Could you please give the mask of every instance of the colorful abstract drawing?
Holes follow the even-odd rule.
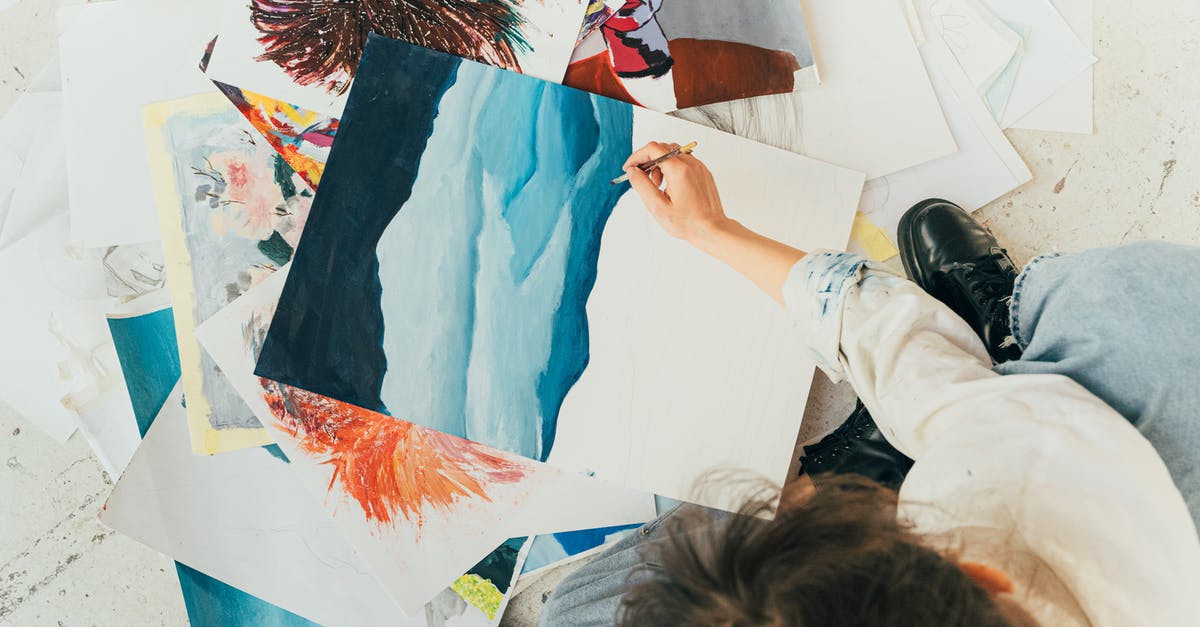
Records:
[[[521,69],[518,52],[530,50],[522,31],[523,22],[519,8],[520,0],[453,0],[400,0],[333,2],[318,0],[251,0],[252,22],[262,34],[259,39],[266,49],[261,58],[279,65],[300,85],[322,84],[331,90],[344,91],[355,72],[368,36],[372,32],[516,71]]]
[[[509,458],[499,456],[465,440],[406,422],[386,418],[368,410],[263,379],[265,397],[280,426],[296,441],[303,452],[333,467],[333,480],[359,503],[368,519],[381,523],[391,523],[394,516],[400,516],[419,527],[425,524],[425,510],[432,509],[447,512],[462,498],[490,499],[485,486],[498,483],[514,483],[522,479],[526,469]]]
[[[291,168],[304,179],[310,189],[315,190],[318,184],[338,127],[338,120],[326,117],[290,104],[219,82],[214,80],[215,85],[221,90],[270,145],[276,149]]]
[[[324,114],[339,116],[369,34],[374,33],[548,80],[560,81],[571,57],[588,6],[585,0],[288,0],[251,0],[221,9],[223,25],[207,69],[210,78],[272,96]]]
[[[194,327],[290,260],[309,211],[313,193],[273,147],[262,139],[224,96],[215,93],[150,106],[146,113],[147,136],[180,351],[181,368],[195,452],[208,454],[271,443],[270,437],[195,341]]]
[[[564,80],[564,84],[661,111],[667,111],[761,95],[793,92],[798,72],[809,73],[815,81],[815,68],[801,1],[766,0],[728,2],[721,0],[627,0],[577,48]]]
[[[861,190],[862,175],[613,100],[376,36],[365,54],[309,222],[258,361],[256,373],[265,378],[567,469],[675,498],[688,498],[696,479],[716,464],[745,466],[782,481],[790,461],[793,444],[813,367],[801,346],[787,344],[789,323],[781,310],[735,273],[661,233],[627,186],[609,184],[635,146],[650,140],[698,142],[738,218],[807,249],[844,247]],[[729,329],[730,335],[713,338],[711,328]]]
[[[588,5],[578,39],[580,42],[597,29],[619,9],[624,4],[624,0],[591,0]]]

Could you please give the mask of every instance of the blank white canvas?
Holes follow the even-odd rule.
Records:
[[[239,0],[117,0],[84,5],[60,36],[60,46],[72,240],[94,247],[159,240],[160,236],[145,146],[137,139],[143,135],[142,107],[155,102],[214,90],[197,67],[206,43],[216,32],[213,16],[220,5],[239,4]]]
[[[1002,128],[1010,127],[1074,79],[1095,62],[1094,57],[1049,0],[983,0],[984,4],[1007,24],[1029,28],[1029,34],[1024,43],[1022,62],[1001,120]]]
[[[869,179],[885,175],[950,154],[957,149],[916,47],[900,0],[808,0],[806,16],[822,83],[790,94],[772,95],[678,111],[679,117],[713,126],[761,142],[865,173]]]
[[[294,613],[325,625],[426,625],[424,620],[407,620],[336,527],[335,522],[303,486],[299,476],[287,464],[260,447],[211,456],[192,455],[181,389],[178,385],[167,400],[99,515],[102,523],[190,567]]]
[[[566,395],[558,420],[557,434],[548,462],[566,469],[584,471],[631,488],[721,508],[737,507],[740,494],[694,494],[695,481],[711,469],[744,469],[782,484],[785,480],[815,368],[783,308],[732,269],[664,233],[632,191],[621,198],[604,229],[595,284],[587,303],[590,361],[581,378]],[[634,109],[633,145],[655,140],[681,143],[698,140],[697,156],[712,170],[728,214],[752,229],[805,250],[845,248],[864,178],[860,173],[714,131],[701,132],[689,122]]]
[[[210,78],[285,101],[297,106],[335,117],[341,117],[349,92],[349,87],[340,93],[331,93],[320,85],[301,86],[275,63],[255,60],[266,51],[258,39],[262,35],[252,24],[248,0],[221,8],[219,35],[206,71]],[[587,0],[538,0],[520,3],[518,8],[529,24],[522,30],[531,45],[531,51],[517,51],[522,73],[554,82],[562,82],[586,10]]]
[[[1093,101],[1094,65],[1089,67],[1028,114],[1015,122],[1012,128],[1084,134],[1091,134],[1094,128],[1093,117]],[[1093,51],[1093,0],[1054,0],[1054,5],[1089,51]]]
[[[989,202],[1032,179],[1032,173],[1001,130],[975,89],[976,84],[968,77],[937,28],[926,27],[927,38],[920,50],[959,148],[957,153],[893,174],[868,181],[859,210],[868,215],[875,224],[888,231],[895,242],[897,224],[904,212],[916,203],[930,197],[944,198],[958,204],[968,211],[975,211]]]
[[[490,486],[488,493],[491,500],[475,497],[461,497],[449,514],[426,508],[424,527],[419,527],[398,514],[390,525],[381,525],[366,519],[359,504],[347,496],[333,481],[333,468],[301,451],[297,439],[282,429],[268,427],[308,490],[319,500],[389,593],[406,613],[412,614],[508,538],[643,522],[655,514],[651,495],[634,492],[609,483],[577,475],[510,454],[494,451],[521,464],[526,475],[518,483]],[[277,424],[265,401],[259,379],[253,374],[255,356],[244,340],[243,328],[254,312],[264,312],[268,320],[276,305],[290,266],[286,266],[200,325],[196,331],[197,338],[265,426]]]

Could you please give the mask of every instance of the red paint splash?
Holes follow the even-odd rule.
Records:
[[[528,462],[467,440],[266,379],[260,379],[266,399],[279,427],[296,439],[301,449],[334,468],[329,490],[337,483],[360,504],[368,519],[384,524],[392,522],[397,515],[420,526],[424,523],[424,509],[427,505],[447,513],[460,498],[480,498],[491,502],[486,490],[490,484],[508,484],[520,481],[530,469]]]
[[[229,164],[228,169],[229,184],[233,187],[245,187],[248,179],[247,168],[246,163],[239,161],[235,161]]]

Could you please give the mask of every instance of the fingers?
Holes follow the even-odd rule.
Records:
[[[665,161],[658,165],[658,169],[662,171],[668,182],[672,179],[691,178],[701,177],[706,175],[711,176],[706,166],[698,159],[690,154],[682,154],[674,158]]]
[[[670,202],[670,198],[660,189],[661,181],[661,174],[658,174],[658,181],[653,180],[651,176],[634,166],[629,166],[626,170],[631,187],[639,196],[648,209],[653,211],[659,206]]]
[[[658,142],[650,142],[633,153],[623,165],[623,169],[627,169],[631,166],[638,165],[654,160],[678,148],[678,144]]]
[[[661,189],[663,182],[663,175],[660,169],[655,169],[648,173],[648,175],[651,180],[655,185],[657,187]]]

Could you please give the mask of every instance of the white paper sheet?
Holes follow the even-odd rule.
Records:
[[[896,241],[896,228],[900,218],[907,209],[923,199],[934,197],[945,198],[971,212],[1030,180],[1032,173],[1006,138],[984,103],[975,92],[975,83],[967,76],[938,29],[926,24],[928,36],[921,52],[959,148],[958,153],[900,172],[868,181],[859,209]]]
[[[268,406],[262,386],[254,373],[255,351],[247,342],[248,329],[259,328],[250,322],[255,316],[270,319],[287,274],[286,266],[196,328],[196,336],[235,388],[272,434],[292,462],[291,466],[314,496],[322,501],[351,545],[356,547],[385,588],[410,615],[506,539],[512,537],[634,523],[653,517],[654,506],[650,495],[637,493],[590,478],[575,475],[519,457],[493,450],[489,453],[510,459],[525,475],[518,483],[489,485],[486,498],[467,495],[457,499],[449,513],[426,506],[420,510],[424,525],[397,514],[387,526],[368,519],[361,507],[340,488],[331,466],[299,449],[299,440],[283,428]]]
[[[1035,130],[1089,134],[1093,133],[1093,100],[1094,66],[1090,66],[1028,114],[1015,122],[1011,127]],[[1094,50],[1093,35],[1093,0],[1053,0],[1054,4],[1075,33],[1090,52]]]
[[[332,93],[322,85],[299,85],[282,69],[272,62],[255,60],[266,51],[258,39],[263,35],[252,25],[248,0],[221,10],[218,44],[214,48],[207,72],[210,78],[282,100],[301,107],[335,117],[341,116],[349,92],[348,88],[340,93]],[[522,30],[530,43],[531,51],[517,53],[523,73],[554,82],[562,82],[586,8],[587,0],[544,0],[537,2],[520,3],[520,8],[529,26]]]
[[[587,303],[590,361],[562,404],[549,463],[571,470],[579,470],[632,488],[720,508],[737,508],[744,494],[694,492],[697,480],[712,469],[744,469],[782,484],[788,471],[814,368],[783,309],[737,272],[662,231],[633,192],[620,199],[606,226],[597,266],[597,279]],[[752,229],[805,250],[845,247],[861,191],[862,174],[719,133],[699,134],[691,123],[634,109],[633,145],[655,140],[682,143],[698,138],[697,153],[716,177],[728,214]]]
[[[885,175],[953,153],[956,147],[915,45],[900,0],[809,0],[807,4],[811,37],[821,75],[821,84],[792,94],[769,96],[684,110],[675,115],[866,174],[869,179]]]
[[[29,234],[49,217],[66,211],[65,146],[62,131],[62,115],[61,94],[57,92],[35,92],[22,94],[10,110],[0,121],[0,183],[0,249],[9,245]]]
[[[160,238],[144,141],[142,107],[150,103],[214,90],[197,67],[206,42],[215,34],[214,17],[221,4],[239,4],[238,0],[213,0],[209,2],[190,2],[186,0],[120,0],[85,5],[60,38],[72,240],[94,246],[153,241]]]
[[[212,456],[192,455],[181,391],[177,385],[100,513],[101,522],[188,566],[296,614],[331,627],[365,625],[426,625],[424,620],[406,619],[339,531],[332,518],[304,488],[298,475],[283,461],[261,447]]]
[[[1001,121],[1002,128],[1008,128],[1050,97],[1095,62],[1094,58],[1049,0],[983,0],[984,4],[999,18],[1009,24],[1029,27],[1030,33],[1024,43],[1024,57]],[[937,0],[932,0],[929,8],[936,10]]]
[[[990,87],[1007,67],[1022,44],[1022,38],[981,4],[980,0],[935,0],[933,4],[937,12],[933,27],[946,44],[980,96],[985,95]]]
[[[68,236],[67,215],[59,215],[43,223],[29,235],[0,252],[0,346],[4,347],[5,359],[0,360],[0,397],[57,441],[64,442],[76,428],[73,410],[82,408],[110,386],[120,384],[119,373],[107,372],[100,354],[106,332],[103,316],[107,301],[97,253],[66,244]]]
[[[123,385],[110,387],[79,413],[78,422],[80,433],[85,437],[100,463],[111,479],[115,481],[132,458],[141,440],[128,392]],[[119,363],[113,353],[113,362],[119,374]]]

